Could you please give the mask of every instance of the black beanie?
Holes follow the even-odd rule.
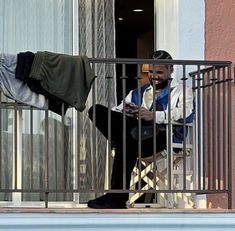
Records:
[[[163,50],[156,50],[158,51],[154,51],[152,55],[152,58],[155,59],[172,59],[171,55],[167,52]]]

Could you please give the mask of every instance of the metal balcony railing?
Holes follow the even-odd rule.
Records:
[[[135,59],[101,59],[91,58],[90,62],[97,77],[92,87],[85,111],[81,113],[70,107],[66,112],[62,108],[62,116],[59,117],[48,111],[38,110],[32,107],[7,99],[1,93],[0,114],[0,200],[10,205],[15,203],[32,201],[37,202],[44,201],[47,208],[49,203],[61,201],[65,203],[85,203],[88,199],[106,192],[120,193],[127,192],[131,195],[147,193],[155,194],[152,203],[160,203],[164,206],[169,207],[169,200],[171,205],[177,207],[180,200],[186,201],[194,208],[197,194],[227,193],[228,209],[232,207],[232,197],[231,176],[232,172],[231,147],[231,62],[223,61],[169,60]],[[184,140],[181,145],[172,142],[172,131],[175,121],[165,120],[167,131],[167,149],[155,157],[157,142],[153,142],[153,157],[150,172],[131,176],[137,179],[136,184],[129,189],[126,185],[126,168],[125,157],[129,154],[126,150],[126,114],[123,113],[122,133],[123,147],[123,189],[111,189],[111,180],[113,156],[115,155],[111,140],[112,126],[111,108],[115,105],[116,93],[115,89],[117,84],[120,99],[124,100],[131,85],[135,85],[140,93],[141,85],[146,81],[141,69],[143,64],[174,66],[175,79],[182,83],[184,108],[186,103],[185,86],[192,88],[194,99],[194,120],[189,125],[184,118],[181,123],[184,133]],[[88,111],[89,107],[98,103],[108,107],[108,140],[95,127],[96,121],[91,122],[88,118]],[[143,167],[141,149],[141,140],[139,136],[138,145],[138,159],[136,167],[141,171],[147,166]],[[103,86],[98,85],[100,77],[106,80]],[[144,177],[148,177],[148,181],[153,181],[145,187]],[[170,88],[174,79],[169,78],[168,84]],[[139,133],[141,133],[141,121],[139,120]],[[180,149],[179,153],[175,154],[174,148]],[[168,118],[171,118],[171,110],[168,110]],[[167,101],[170,105],[170,96]],[[94,109],[93,114],[94,118],[96,113]],[[126,106],[124,102],[124,112]]]

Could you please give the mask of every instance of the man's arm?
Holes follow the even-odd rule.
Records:
[[[123,112],[123,100],[119,105],[112,108],[113,111],[122,112]],[[130,104],[131,102],[132,95],[132,91],[130,91],[126,97],[125,100],[126,104]]]
[[[183,89],[182,85],[179,85],[175,90],[175,92],[171,93],[171,120],[178,121],[179,119],[183,119]],[[131,90],[125,99],[127,112],[126,110],[127,115],[138,119],[139,114],[138,110],[138,106],[131,103],[132,92]],[[193,96],[192,89],[188,87],[186,87],[185,110],[186,108],[186,119],[193,111]],[[146,121],[153,121],[154,117],[153,111],[149,111],[149,110],[141,106],[140,111],[140,118]],[[154,112],[156,113],[155,119],[156,117],[156,123],[160,124],[166,122],[164,121],[168,119],[168,109],[164,111],[158,111]],[[123,110],[123,102],[121,102],[121,104],[113,108],[112,110],[120,112],[124,111]]]

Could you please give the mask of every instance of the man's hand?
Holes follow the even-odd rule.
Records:
[[[136,115],[136,109],[138,114],[138,106],[132,103],[127,103],[126,106],[126,115],[130,117],[137,118]]]
[[[149,109],[143,108],[145,107],[140,107],[140,117],[142,120],[149,121],[153,121],[154,117],[153,112],[148,110]],[[138,114],[138,108],[137,111],[137,120],[139,115]]]
[[[127,104],[126,108],[126,112],[127,116],[134,117],[134,118],[139,119],[139,117],[138,106],[133,104]],[[153,112],[143,107],[140,107],[140,117],[142,120],[149,121],[153,121],[154,117]]]

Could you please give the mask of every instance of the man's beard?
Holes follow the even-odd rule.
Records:
[[[156,80],[152,80],[151,83],[152,87],[154,83],[155,87],[156,90],[163,89],[168,85],[168,80],[164,80],[158,79],[156,84]]]

